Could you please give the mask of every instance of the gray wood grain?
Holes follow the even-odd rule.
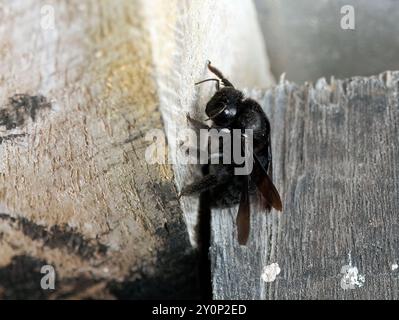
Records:
[[[332,79],[329,85],[323,78],[314,85],[307,84],[300,86],[282,80],[275,88],[265,91],[250,91],[249,95],[259,100],[271,121],[273,138],[274,179],[283,199],[284,205],[283,214],[274,212],[267,214],[253,211],[251,225],[252,229],[247,247],[240,247],[236,241],[235,217],[237,209],[213,212],[211,253],[213,280],[213,291],[215,299],[398,299],[398,270],[393,270],[399,258],[399,184],[398,180],[399,168],[398,130],[399,110],[399,72],[387,72],[378,76],[367,78],[357,77],[341,81]],[[266,283],[261,278],[262,268],[276,262],[282,270],[275,281]],[[342,285],[344,266],[357,267],[358,275],[352,278],[352,290]]]

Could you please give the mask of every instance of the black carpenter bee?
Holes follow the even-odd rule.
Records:
[[[234,88],[231,82],[225,78],[221,72],[208,61],[208,69],[218,77],[200,81],[195,85],[208,81],[216,81],[216,92],[206,105],[205,113],[212,122],[211,127],[187,115],[188,122],[197,129],[209,129],[226,130],[239,129],[243,131],[247,129],[252,129],[253,135],[253,143],[252,154],[253,168],[250,174],[244,175],[235,175],[234,167],[240,166],[234,162],[227,164],[206,164],[205,174],[201,179],[183,187],[179,195],[184,196],[191,195],[209,191],[209,204],[211,208],[224,208],[240,203],[236,220],[239,245],[245,245],[249,236],[250,222],[250,196],[258,195],[261,205],[265,210],[270,211],[272,207],[279,211],[282,211],[282,203],[278,192],[272,181],[272,156],[269,120],[258,103],[250,98],[245,98],[242,92]]]

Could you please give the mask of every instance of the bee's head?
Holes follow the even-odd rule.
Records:
[[[228,126],[234,119],[238,111],[239,105],[243,99],[243,94],[239,91],[231,87],[224,87],[217,91],[207,104],[205,111],[207,115],[216,125],[221,126]]]

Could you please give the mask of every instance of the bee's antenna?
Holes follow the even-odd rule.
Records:
[[[196,85],[209,81],[215,81],[220,82],[220,80],[215,78],[208,78],[210,79],[206,79],[195,83],[194,85]]]
[[[216,81],[216,90],[219,91],[220,87],[220,80],[215,78],[209,78],[211,79],[206,79],[196,83],[193,85],[197,85],[208,81]]]
[[[233,84],[224,77],[221,71],[211,65],[211,61],[208,60],[207,66],[208,64],[208,69],[218,77],[222,82],[224,86],[228,87],[232,87],[234,88]]]
[[[222,108],[216,113],[210,116],[208,116],[210,117],[204,120],[206,121],[211,120],[222,113],[227,107],[227,105],[226,105]]]

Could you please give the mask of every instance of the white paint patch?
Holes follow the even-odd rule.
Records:
[[[262,280],[266,282],[271,282],[275,281],[276,277],[281,271],[280,267],[279,267],[278,263],[273,263],[264,267],[263,272],[261,276]]]
[[[358,270],[356,266],[352,266],[351,254],[349,252],[349,264],[347,265],[342,266],[341,270],[341,274],[343,274],[343,275],[340,282],[341,288],[345,290],[350,289],[356,289],[356,287],[361,287],[363,286],[365,281],[365,277],[364,275],[360,275]]]
[[[393,265],[392,263],[391,270],[394,271],[397,269],[399,268],[397,267],[399,267],[397,263],[394,263]]]

